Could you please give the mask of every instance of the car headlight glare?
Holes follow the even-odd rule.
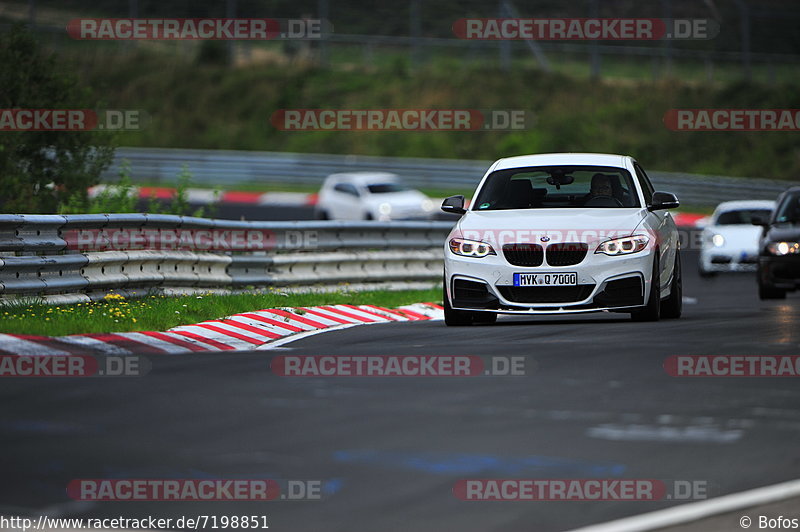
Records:
[[[796,242],[772,242],[768,244],[767,249],[770,253],[774,255],[781,256],[793,254],[800,254],[800,243]]]
[[[381,203],[378,209],[379,213],[384,215],[388,215],[391,213],[392,209],[392,205],[388,203]]]
[[[452,253],[463,256],[478,258],[482,258],[491,255],[497,255],[490,244],[484,242],[457,238],[452,238],[449,242],[449,246]]]
[[[435,206],[434,202],[430,199],[426,199],[422,201],[421,206],[422,210],[426,212],[430,212],[430,211],[434,210]]]
[[[595,252],[605,254],[611,256],[615,256],[636,253],[645,249],[649,242],[649,237],[642,235],[614,239],[606,241],[600,244]]]
[[[724,246],[725,242],[725,238],[720,234],[715,234],[711,237],[711,241],[715,247],[720,247]]]

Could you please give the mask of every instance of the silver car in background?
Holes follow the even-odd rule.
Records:
[[[761,228],[752,224],[753,215],[769,218],[775,207],[775,202],[768,200],[751,200],[747,201],[730,201],[719,204],[703,229],[701,240],[701,247],[698,267],[701,277],[710,277],[721,272],[756,271],[758,261],[758,244]]]
[[[420,191],[412,189],[405,185],[396,174],[384,172],[355,172],[332,174],[326,178],[319,193],[315,213],[317,219],[342,220],[375,220],[380,221],[403,220],[428,220],[432,218],[436,207],[433,201]]]

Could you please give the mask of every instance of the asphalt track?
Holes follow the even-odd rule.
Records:
[[[800,343],[800,295],[776,302],[759,302],[752,275],[731,275],[703,281],[695,273],[696,254],[684,253],[685,297],[694,299],[680,320],[633,324],[625,315],[590,315],[566,318],[502,318],[494,327],[446,328],[442,322],[412,322],[356,327],[304,338],[277,350],[252,353],[151,357],[152,373],[140,378],[50,379],[6,379],[1,385],[0,447],[3,457],[0,514],[47,514],[51,516],[121,517],[198,515],[267,515],[271,531],[557,531],[667,507],[678,501],[512,502],[466,502],[451,493],[456,480],[470,478],[621,478],[706,481],[712,497],[800,477],[800,387],[794,378],[679,378],[668,376],[661,365],[670,354],[797,354]],[[65,495],[65,485],[75,478],[215,478],[319,479],[325,481],[325,498],[317,501],[223,502],[74,502]],[[426,378],[286,378],[270,373],[269,361],[278,354],[388,355],[423,354],[513,355],[525,357],[527,375],[514,377]],[[742,530],[732,514],[729,530]]]

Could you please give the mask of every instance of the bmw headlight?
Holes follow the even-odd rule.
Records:
[[[770,253],[774,255],[781,256],[793,254],[800,254],[800,243],[796,242],[772,242],[767,245],[767,249]]]
[[[383,215],[387,215],[391,214],[392,210],[392,205],[389,203],[381,203],[378,208],[379,213]]]
[[[619,238],[606,241],[600,244],[595,252],[605,254],[611,256],[615,256],[636,253],[645,249],[649,242],[649,237],[642,235],[637,235],[629,237]]]
[[[714,234],[711,238],[711,240],[712,244],[716,247],[720,247],[724,246],[725,243],[725,239],[723,235],[719,234]]]
[[[478,258],[482,258],[491,255],[497,255],[490,244],[484,242],[457,238],[452,238],[449,242],[449,246],[452,253],[463,256]]]

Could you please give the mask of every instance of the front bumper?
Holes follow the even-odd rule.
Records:
[[[564,314],[609,311],[628,311],[646,304],[651,284],[654,250],[648,249],[638,253],[616,257],[590,253],[578,264],[569,266],[547,266],[527,267],[511,265],[505,258],[501,250],[497,256],[490,256],[479,259],[459,256],[447,251],[445,261],[445,276],[449,300],[452,308],[459,310],[484,311],[511,314]],[[514,287],[513,282],[514,273],[562,273],[577,272],[577,286],[559,287]]]
[[[800,289],[800,256],[794,255],[781,256],[763,255],[759,257],[758,270],[762,284],[776,288],[787,290],[793,290]]]
[[[700,263],[701,269],[707,272],[721,273],[728,272],[753,272],[757,270],[758,264],[758,254],[756,250],[727,249],[723,248],[703,248],[700,254]]]

